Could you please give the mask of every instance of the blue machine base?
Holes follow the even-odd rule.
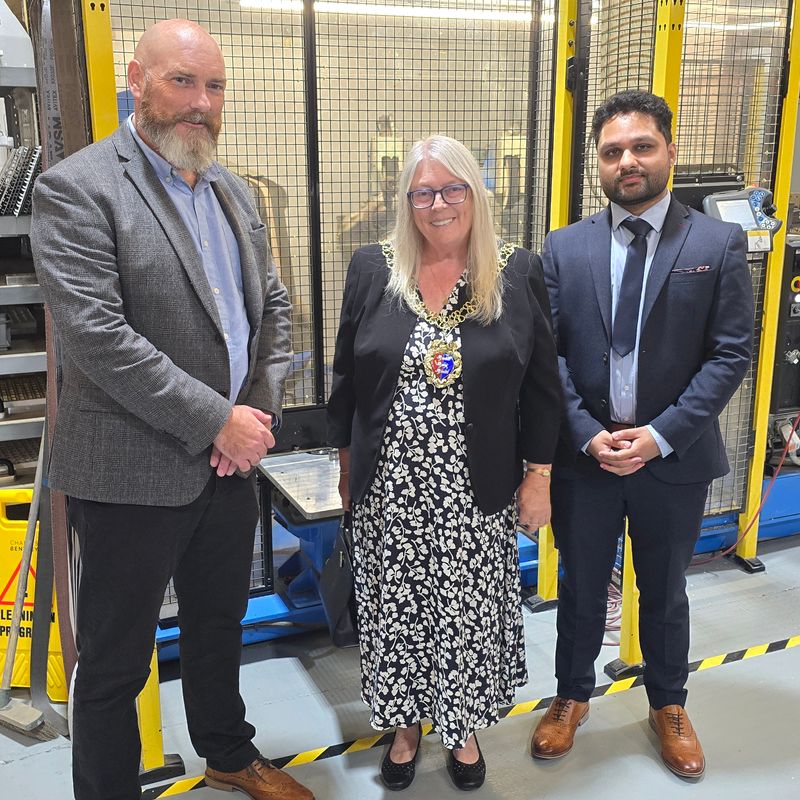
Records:
[[[303,524],[295,524],[276,511],[272,526],[272,544],[292,546],[299,544],[297,551],[275,570],[281,588],[278,593],[251,597],[243,621],[243,643],[248,644],[275,639],[309,630],[326,628],[326,622],[318,593],[318,577],[325,560],[332,550],[334,539],[339,526],[339,519],[318,520]],[[157,629],[156,640],[159,661],[168,661],[179,657],[179,627]]]
[[[292,607],[278,594],[251,597],[243,623],[243,644],[250,644],[295,634],[311,629],[324,628],[326,624],[321,605],[303,608]],[[166,629],[158,629],[156,636],[159,661],[173,660],[179,658],[179,630],[177,626]]]

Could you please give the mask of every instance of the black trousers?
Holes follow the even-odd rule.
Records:
[[[158,507],[101,503],[69,498],[69,518],[78,535],[81,549],[81,575],[77,607],[78,666],[75,681],[73,711],[73,780],[76,800],[139,800],[141,793],[138,775],[141,751],[135,702],[147,679],[158,619],[167,583],[172,576],[179,605],[181,675],[188,728],[195,750],[214,768],[226,771],[241,770],[259,754],[252,741],[256,730],[245,721],[245,707],[239,692],[242,621],[247,605],[258,507],[254,478],[212,476],[198,499],[183,507]]]
[[[646,467],[625,478],[608,474],[588,478],[569,472],[567,477],[554,476],[552,488],[552,527],[561,558],[564,576],[559,595],[555,668],[559,696],[587,702],[595,686],[595,661],[602,647],[607,609],[607,588],[616,555],[617,542],[627,516],[637,583],[640,592],[639,621],[640,642],[645,661],[644,682],[651,706],[656,709],[672,704],[684,705],[687,693],[684,687],[688,677],[689,611],[685,577],[699,534],[709,483],[681,485],[658,482]]]

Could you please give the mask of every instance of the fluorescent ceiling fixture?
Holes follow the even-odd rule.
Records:
[[[725,31],[743,31],[781,27],[782,23],[777,20],[753,23],[717,23],[698,21],[686,22],[684,27],[687,29],[705,29]]]
[[[319,1],[314,3],[315,12],[323,13],[358,14],[375,16],[410,17],[443,19],[508,21],[529,23],[533,17],[530,11],[493,11],[463,8],[443,8],[408,6],[376,5],[364,3],[334,2]],[[299,12],[303,10],[303,0],[240,0],[240,7],[245,8],[264,10]]]

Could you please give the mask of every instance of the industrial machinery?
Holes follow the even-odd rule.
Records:
[[[378,117],[375,134],[370,138],[368,163],[370,180],[370,197],[361,203],[354,212],[339,217],[337,237],[340,248],[348,259],[353,250],[359,247],[385,238],[393,226],[396,212],[395,205],[397,182],[405,150],[403,140],[395,134],[392,116],[385,114]]]
[[[706,214],[728,222],[739,224],[747,235],[748,251],[754,254],[772,251],[772,239],[782,225],[782,221],[772,217],[775,209],[772,205],[773,192],[757,187],[749,187],[742,190],[709,194],[703,201],[703,209]]]
[[[489,174],[487,184],[488,188],[493,189],[495,205],[495,217],[499,224],[502,239],[512,242],[522,242],[524,237],[525,188],[527,137],[524,126],[512,126],[504,130],[498,138],[487,159],[486,170]]]
[[[768,463],[773,463],[788,445],[787,456],[794,468],[800,468],[800,438],[796,432],[792,432],[793,423],[800,412],[800,236],[788,236],[785,250],[778,317],[778,325],[770,411],[769,442],[767,454]]]
[[[39,145],[34,105],[35,79],[33,47],[29,36],[6,4],[0,3],[0,111],[0,484],[11,486],[28,483],[33,477],[45,412],[45,359],[43,335],[44,321],[41,292],[36,281],[27,238],[30,226],[32,184],[41,170],[42,149]]]

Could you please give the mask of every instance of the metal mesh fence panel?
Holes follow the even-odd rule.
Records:
[[[714,3],[687,3],[677,133],[678,156],[676,175],[723,174],[744,173],[745,183],[771,188],[779,128],[780,92],[790,9],[790,0],[778,0],[755,4],[746,0],[719,0]],[[758,364],[755,356],[745,380],[723,413],[720,422],[731,465],[731,473],[712,484],[706,509],[708,516],[741,509],[746,488],[748,464],[753,442],[752,422],[755,381]],[[756,306],[754,325],[756,355],[758,351],[763,301],[766,259],[763,255],[749,256]]]
[[[533,245],[539,247],[546,231],[555,0],[397,0],[392,4],[319,2],[314,5],[314,36],[298,0],[247,0],[224,2],[209,0],[122,0],[111,4],[115,65],[120,121],[134,109],[126,85],[126,66],[143,31],[158,20],[181,16],[200,23],[217,39],[226,57],[228,79],[223,130],[219,142],[219,161],[249,182],[260,214],[267,227],[273,255],[293,301],[295,365],[287,386],[287,407],[312,405],[328,393],[329,374],[346,267],[353,249],[386,236],[393,224],[395,181],[411,143],[431,133],[445,133],[463,141],[478,159],[494,205],[498,235],[521,244],[525,235],[526,193],[532,187],[530,226]],[[319,161],[320,230],[312,230],[312,184],[308,152],[311,141]],[[310,47],[316,55],[316,106],[310,109],[305,70]],[[258,589],[264,582],[261,539],[258,535],[251,586]],[[316,385],[315,340],[322,325],[323,391]],[[321,247],[321,285],[313,285],[312,259],[315,240]],[[312,313],[318,295],[322,300],[322,318]],[[166,600],[168,609],[176,601],[170,587]],[[536,140],[528,150],[529,132]]]
[[[398,0],[390,5],[370,0],[359,3],[318,2],[314,6],[317,105],[315,113],[320,177],[320,231],[311,231],[307,149],[309,120],[304,83],[304,15],[299,0],[244,0],[220,4],[206,0],[169,0],[165,3],[129,1],[111,4],[121,117],[130,110],[124,71],[141,32],[158,20],[176,16],[198,21],[217,38],[226,56],[229,81],[219,159],[251,184],[260,212],[269,229],[273,254],[293,302],[295,366],[287,388],[287,406],[310,405],[329,392],[329,373],[347,263],[354,248],[384,237],[393,226],[396,178],[406,152],[415,140],[431,133],[445,133],[463,141],[478,158],[494,202],[498,233],[512,242],[524,242],[527,187],[534,196],[529,223],[534,246],[540,246],[546,227],[555,0]],[[321,324],[325,381],[322,393],[315,383],[314,329]],[[321,287],[312,287],[311,242],[314,236],[321,237]],[[313,319],[314,288],[322,295],[322,319]],[[527,164],[529,132],[534,136],[531,164]]]
[[[581,217],[588,216],[602,209],[607,201],[602,192],[597,174],[597,162],[595,146],[591,134],[591,121],[595,109],[609,97],[617,92],[628,89],[650,90],[652,73],[657,3],[653,0],[593,0],[589,2],[581,2],[580,37],[581,46],[588,48],[588,60],[585,123],[583,127],[583,179],[577,183],[579,194],[573,205],[581,210]],[[576,152],[580,153],[580,142],[576,140]]]
[[[290,293],[293,305],[293,344],[296,365],[287,384],[287,406],[313,403],[313,370],[308,205],[303,78],[303,48],[301,11],[297,9],[266,14],[231,3],[197,2],[120,2],[111,4],[116,79],[121,120],[133,110],[126,82],[126,65],[133,57],[136,41],[148,27],[158,21],[175,17],[188,18],[201,24],[217,39],[225,55],[228,81],[223,128],[219,144],[218,160],[249,183],[260,215],[267,226],[271,249],[281,277]],[[259,525],[256,534],[250,588],[258,591],[265,587],[264,545]],[[162,615],[169,616],[174,612],[176,598],[170,582]]]
[[[218,160],[249,183],[259,214],[267,227],[270,246],[281,277],[290,294],[293,305],[293,344],[295,364],[287,384],[286,407],[308,404],[314,402],[311,297],[307,163],[305,142],[306,122],[303,61],[303,32],[301,4],[282,4],[284,9],[265,13],[263,9],[242,7],[238,3],[189,0],[139,1],[111,3],[116,78],[121,119],[133,110],[126,82],[126,68],[140,34],[155,22],[175,17],[188,18],[204,26],[215,37],[225,54],[228,82],[223,125],[218,152]]]
[[[346,267],[353,249],[386,236],[394,224],[396,179],[411,143],[430,134],[444,133],[462,141],[482,165],[485,183],[492,194],[498,233],[507,240],[522,243],[524,228],[526,158],[531,32],[538,27],[542,11],[530,9],[542,4],[507,0],[400,0],[390,7],[368,0],[354,7],[336,3],[337,12],[316,14],[319,117],[321,224],[323,263],[323,315],[326,365],[331,362]]]

